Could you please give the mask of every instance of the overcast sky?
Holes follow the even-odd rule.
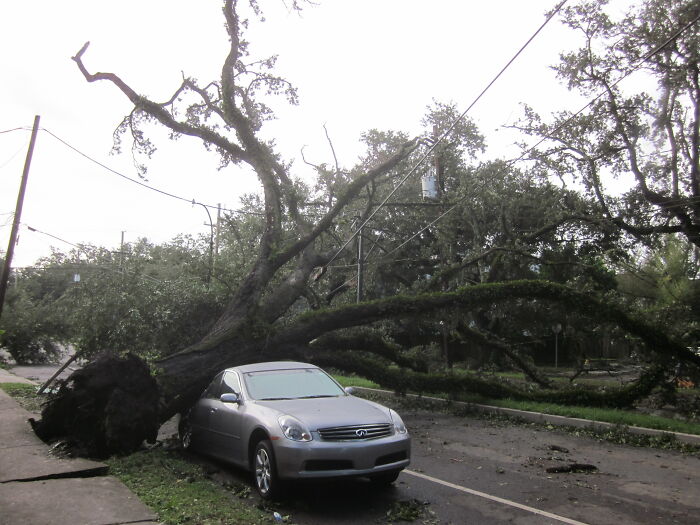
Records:
[[[268,136],[274,136],[284,157],[295,160],[294,172],[303,177],[309,175],[298,154],[303,145],[308,159],[317,163],[333,161],[322,127],[326,123],[341,164],[350,168],[361,152],[358,139],[362,132],[373,127],[417,133],[425,108],[433,99],[455,103],[463,110],[544,21],[544,13],[555,6],[558,0],[492,0],[486,3],[467,0],[326,0],[300,14],[287,12],[283,2],[264,1],[268,22],[254,25],[249,36],[253,55],[280,54],[278,72],[298,86],[301,105],[292,109],[277,101],[279,120],[269,125]],[[128,176],[137,177],[130,154],[111,155],[112,132],[130,108],[128,101],[111,83],[87,83],[70,59],[86,41],[92,42],[83,59],[89,71],[116,72],[137,91],[159,102],[168,99],[185,74],[206,82],[217,78],[228,47],[219,0],[123,0],[116,2],[35,0],[25,2],[4,0],[0,20],[0,101],[0,132],[22,126],[28,129],[0,134],[0,251],[5,251],[34,115],[41,115],[41,126],[100,162]],[[166,197],[124,180],[80,156],[47,133],[38,134],[21,223],[68,241],[118,247],[123,230],[127,243],[143,236],[155,242],[167,241],[179,233],[208,232],[206,215],[201,207]],[[544,114],[563,109],[578,110],[579,99],[569,97],[549,68],[562,50],[576,45],[575,35],[554,19],[470,113],[486,136],[490,157],[508,157],[516,152],[508,146],[515,138],[500,127],[513,121],[521,114],[520,102],[528,103]],[[236,209],[241,193],[258,190],[257,179],[248,171],[237,169],[217,170],[217,158],[192,139],[171,143],[159,133],[158,151],[149,163],[148,184],[191,200]],[[72,248],[51,237],[21,228],[13,266],[30,265],[54,246],[64,251]],[[617,0],[621,10],[630,2]]]

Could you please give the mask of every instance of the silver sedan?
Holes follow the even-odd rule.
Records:
[[[404,423],[396,412],[377,403],[354,397],[321,369],[311,364],[292,362],[268,362],[229,368],[218,374],[196,403],[181,419],[179,429],[182,446],[230,462],[253,472],[256,489],[264,499],[280,496],[283,480],[366,476],[376,483],[392,483],[410,462],[410,438]]]

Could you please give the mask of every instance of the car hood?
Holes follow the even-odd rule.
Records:
[[[332,398],[302,399],[267,401],[258,401],[259,404],[277,410],[281,413],[293,416],[301,421],[313,431],[323,428],[367,424],[392,423],[387,409],[368,401],[351,396],[341,396]]]

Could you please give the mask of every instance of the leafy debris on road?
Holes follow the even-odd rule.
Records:
[[[409,500],[396,501],[386,513],[386,521],[390,523],[397,521],[413,522],[419,519],[425,524],[437,524],[438,522],[433,512],[427,508],[431,503],[427,501],[420,501],[414,498]]]

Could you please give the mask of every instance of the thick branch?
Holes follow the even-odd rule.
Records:
[[[139,95],[116,74],[99,72],[94,74],[89,73],[82,62],[82,57],[90,43],[86,42],[79,52],[72,58],[87,81],[92,82],[103,80],[111,82],[124,93],[134,105],[136,109],[151,115],[168,128],[177,133],[200,138],[203,142],[214,144],[223,150],[234,159],[242,160],[246,162],[250,161],[249,154],[239,146],[209,128],[205,126],[194,126],[186,122],[178,121],[161,105],[151,101],[144,97]]]
[[[462,288],[454,292],[427,294],[410,297],[398,296],[370,302],[344,306],[329,310],[304,314],[290,327],[270,335],[271,345],[304,344],[328,331],[371,323],[381,320],[431,313],[447,308],[472,309],[485,304],[494,304],[515,299],[544,300],[563,304],[572,310],[599,320],[612,323],[640,338],[651,348],[661,355],[673,356],[700,366],[700,356],[694,354],[682,345],[671,340],[661,331],[636,319],[632,318],[616,306],[558,284],[544,281],[515,281],[503,283],[485,284]]]

